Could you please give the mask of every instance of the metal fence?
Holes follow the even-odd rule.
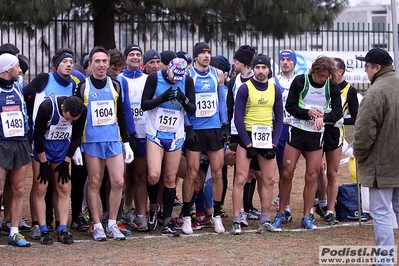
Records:
[[[345,23],[336,23],[332,29],[324,28],[318,31],[310,31],[298,36],[287,36],[283,39],[277,39],[269,35],[263,35],[252,32],[248,32],[241,37],[237,37],[235,48],[230,48],[220,40],[213,40],[209,42],[213,55],[223,55],[231,60],[236,49],[243,44],[248,44],[254,47],[257,52],[262,52],[269,55],[272,59],[277,58],[280,50],[288,48],[295,50],[310,51],[337,51],[337,56],[339,51],[366,51],[375,47],[391,50],[393,35],[389,24]],[[27,79],[30,80],[39,73],[51,71],[51,58],[55,51],[62,47],[68,47],[75,50],[78,63],[84,54],[90,51],[94,45],[93,24],[92,20],[73,20],[66,14],[51,22],[48,27],[30,32],[16,29],[9,25],[2,23],[0,42],[5,43],[9,42],[14,44],[20,49],[22,53],[30,59],[30,68]],[[134,43],[140,45],[143,50],[151,48],[159,51],[168,50],[178,51],[182,50],[191,53],[193,45],[197,42],[203,40],[199,34],[191,34],[189,29],[178,28],[172,31],[168,19],[163,17],[152,22],[154,26],[151,32],[142,32],[138,26],[139,22],[131,22],[120,20],[115,20],[115,36],[117,48],[122,50],[129,44]],[[363,91],[369,86],[366,84],[358,84],[359,91]],[[278,64],[273,64],[273,73],[278,73]]]

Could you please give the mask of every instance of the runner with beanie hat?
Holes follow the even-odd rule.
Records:
[[[233,57],[233,63],[238,74],[229,81],[227,98],[228,120],[231,126],[231,134],[230,143],[238,143],[239,141],[238,133],[234,121],[234,115],[233,113],[237,92],[241,85],[250,79],[254,73],[252,70],[252,61],[255,54],[254,48],[248,45],[243,45],[238,48]],[[254,170],[253,179],[249,178],[245,185],[244,190],[243,205],[239,215],[235,218],[237,223],[238,222],[244,225],[248,225],[247,219],[258,219],[257,215],[259,214],[252,205],[252,196],[254,193],[256,185],[256,180],[255,175],[260,171],[256,158],[254,158],[251,165],[251,169]],[[223,180],[227,183],[227,177]],[[252,211],[255,215],[251,215]],[[226,189],[227,191],[227,185],[225,185]]]
[[[131,44],[129,45],[125,48],[124,53],[125,57],[127,57],[130,52],[134,50],[136,50],[140,52],[142,55],[142,50],[138,45],[134,44]]]
[[[254,57],[255,51],[251,46],[247,45],[243,45],[238,48],[233,57],[233,59],[235,59],[247,66],[251,66],[253,57]]]
[[[211,52],[211,50],[209,46],[206,42],[199,42],[195,44],[193,48],[193,58],[196,59],[200,53],[201,53],[205,51],[209,51],[210,54]]]
[[[160,69],[161,57],[161,56],[158,51],[157,51],[153,49],[149,49],[144,53],[143,60],[144,68],[143,73],[148,74],[148,75],[159,70]]]
[[[220,210],[223,187],[222,171],[224,154],[223,148],[225,143],[229,138],[229,127],[227,119],[227,114],[225,96],[224,76],[222,71],[210,65],[211,59],[211,50],[208,44],[204,42],[199,42],[194,45],[193,50],[194,66],[189,71],[189,76],[193,78],[195,91],[195,101],[197,108],[194,114],[188,114],[185,120],[185,126],[186,136],[185,143],[187,158],[187,175],[183,182],[183,220],[182,231],[186,234],[193,234],[190,212],[190,202],[192,198],[194,190],[194,183],[198,173],[200,157],[202,152],[206,151],[209,158],[213,180],[213,188],[212,194],[214,201],[214,213],[213,215],[214,229],[216,233],[223,233],[225,231],[220,214]]]
[[[177,56],[175,52],[170,50],[165,50],[167,51],[164,51],[160,53],[161,58],[161,62],[165,65],[161,68],[163,69],[167,68],[166,67],[172,59],[177,58]]]

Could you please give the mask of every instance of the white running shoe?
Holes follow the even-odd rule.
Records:
[[[99,241],[106,241],[107,239],[106,235],[105,234],[104,229],[102,227],[95,229],[93,232],[93,236],[94,240]]]
[[[215,232],[220,234],[225,232],[225,229],[222,222],[222,218],[218,215],[219,216],[214,216],[213,219],[214,224]]]
[[[110,226],[111,227],[107,226],[106,235],[110,237],[112,237],[116,240],[124,240],[126,239],[125,235],[122,234],[119,228],[115,223],[114,225]]]
[[[187,217],[183,217],[182,232],[186,234],[193,234],[193,231],[191,223],[191,216],[185,216]]]
[[[241,213],[240,211],[240,219],[241,225],[248,226],[247,214],[246,213],[242,211]]]
[[[242,233],[241,224],[242,223],[235,222],[234,221],[232,225],[232,229],[231,233],[235,235],[240,235]]]
[[[272,221],[266,221],[266,222],[262,224],[260,223],[258,223],[259,228],[258,231],[260,231],[260,232],[265,230],[271,232],[280,232],[283,230],[280,228],[278,228],[274,226],[271,222]]]

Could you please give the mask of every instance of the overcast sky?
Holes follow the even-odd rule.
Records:
[[[391,0],[381,0],[377,1],[373,0],[349,0],[350,7],[351,6],[356,6],[360,5],[364,6],[373,5],[380,5],[391,4]]]

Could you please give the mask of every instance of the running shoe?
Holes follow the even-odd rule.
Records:
[[[174,200],[174,207],[183,206],[182,202],[179,200],[177,196],[176,196]]]
[[[121,218],[121,219],[123,223],[123,224],[132,226],[133,228],[134,226],[134,219],[135,221],[134,211],[135,210],[131,209],[127,212],[123,212]]]
[[[306,216],[302,219],[301,226],[303,228],[309,230],[316,230],[317,228],[317,226],[313,224],[313,222],[310,216]]]
[[[326,215],[325,219],[325,223],[332,226],[333,225],[338,225],[339,223],[333,213],[328,213],[330,214]]]
[[[71,233],[67,232],[69,231],[65,229],[63,230],[58,234],[57,239],[58,237],[58,242],[60,242],[64,244],[73,244],[73,238],[71,234]]]
[[[157,209],[155,210],[150,210],[149,212],[148,227],[149,231],[152,231],[156,229],[158,223],[157,216],[157,215],[159,211],[160,207],[157,203]]]
[[[12,236],[8,236],[8,245],[16,246],[21,247],[27,247],[31,245],[31,243],[30,242],[25,240],[24,236],[19,233],[16,233]]]
[[[246,226],[248,226],[247,214],[244,212],[240,212],[240,221],[241,225]]]
[[[226,213],[224,209],[224,205],[221,205],[220,209],[220,213],[222,218],[228,218],[228,214]]]
[[[309,218],[310,216],[311,221],[314,223],[315,222],[315,218],[313,213],[310,213]]]
[[[96,229],[95,230],[93,225],[91,225],[93,229],[92,234],[95,241],[105,241],[107,240],[107,236],[105,234],[103,227],[100,227]]]
[[[40,228],[39,225],[34,225],[31,230],[30,234],[32,239],[37,240],[39,240],[41,236],[40,232]]]
[[[285,223],[288,223],[292,221],[292,213],[289,211],[285,211],[285,215],[284,213],[285,217]]]
[[[193,232],[193,230],[191,226],[191,218],[192,220],[191,216],[186,216],[188,217],[183,217],[182,232],[186,234],[192,234]]]
[[[82,232],[86,231],[89,225],[87,223],[84,217],[83,216],[79,216],[81,217],[78,217],[76,221],[71,225],[71,229],[74,229],[78,231]]]
[[[27,224],[25,219],[21,217],[19,223],[19,230],[23,232],[29,232],[31,230],[31,226],[30,226]]]
[[[225,232],[225,229],[223,225],[222,218],[219,216],[214,216],[213,219],[214,224],[215,232],[220,234]]]
[[[278,212],[275,217],[273,224],[274,227],[276,228],[280,228],[282,223],[285,223],[286,221],[286,219],[285,214],[280,214],[282,213]]]
[[[122,234],[117,224],[115,224],[111,226],[107,226],[106,235],[109,237],[115,238],[114,239],[119,241],[120,240],[124,240],[126,239],[125,235]]]
[[[260,224],[262,223],[258,223],[259,229],[258,227],[258,232],[262,232],[266,231],[273,232],[280,232],[283,230],[280,228],[276,228],[271,221],[265,221],[267,222]]]
[[[5,235],[9,235],[10,234],[11,222],[10,220],[6,220],[6,221],[2,223],[1,228],[1,233]]]
[[[320,207],[320,205],[317,205],[315,211],[315,212],[323,218],[325,218],[325,217],[327,210],[327,206],[323,207]]]
[[[179,237],[180,235],[176,230],[173,225],[174,224],[170,223],[165,226],[163,226],[162,231],[162,235],[164,236],[175,237]]]
[[[200,220],[196,220],[202,228],[207,228],[214,227],[214,224],[211,216],[205,216],[203,220],[199,221]]]
[[[127,227],[120,222],[118,220],[117,223],[116,223],[121,233],[126,236],[129,235],[133,234],[132,233],[132,231],[126,228]]]
[[[142,217],[136,216],[134,222],[134,228],[136,228],[139,232],[148,231],[148,222],[145,216]]]
[[[241,224],[242,223],[234,222],[232,224],[232,228],[231,233],[235,235],[240,235],[242,233]]]
[[[259,220],[260,216],[257,215],[256,212],[252,212],[252,210],[247,213],[246,212],[247,218],[247,219],[252,220]]]
[[[45,231],[41,233],[40,239],[40,243],[43,245],[52,245],[53,243],[53,242],[48,231]]]
[[[89,235],[93,235],[94,231],[94,225],[92,224],[90,224],[87,229],[87,234]]]

